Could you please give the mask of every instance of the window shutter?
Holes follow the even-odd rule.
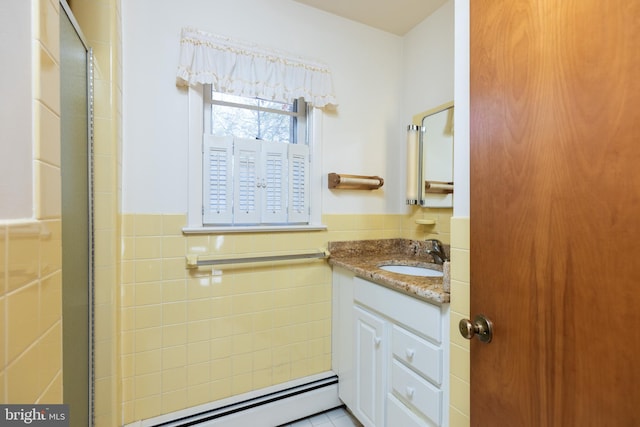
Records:
[[[203,224],[231,224],[233,220],[232,215],[232,172],[231,174],[233,138],[229,137],[221,137],[209,135],[204,135],[203,144]]]
[[[310,198],[309,191],[309,177],[310,163],[309,146],[301,144],[289,144],[288,161],[289,159],[289,194],[288,219],[289,223],[309,223],[309,202]]]
[[[287,189],[287,144],[261,141],[263,165],[263,171],[261,177],[262,189],[262,222],[267,223],[286,223],[287,219],[286,199],[288,194]]]
[[[258,175],[260,160],[260,142],[255,140],[247,139],[235,139],[234,148],[234,205],[235,209],[234,214],[234,224],[256,224],[260,223],[260,201],[258,192],[260,183]]]

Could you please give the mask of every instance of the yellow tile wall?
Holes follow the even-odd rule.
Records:
[[[451,286],[450,323],[451,338],[450,351],[450,427],[468,427],[470,423],[470,349],[469,340],[462,338],[458,331],[458,324],[461,319],[470,317],[470,217],[451,217]]]
[[[325,215],[322,220],[328,227],[327,231],[285,233],[262,233],[184,236],[181,231],[186,221],[185,215],[159,215],[133,214],[122,217],[122,284],[121,349],[124,423],[128,423],[278,384],[329,370],[331,366],[331,269],[325,261],[260,264],[218,268],[202,267],[192,272],[185,268],[185,254],[192,253],[250,256],[311,249],[326,248],[328,241],[388,238],[402,236],[403,215]]]
[[[415,240],[437,239],[446,244],[450,244],[451,238],[451,231],[450,227],[452,214],[452,208],[424,208],[413,206],[409,214],[403,217],[402,229],[403,231],[402,237]],[[435,224],[431,225],[417,224],[416,220],[434,220]]]
[[[62,403],[62,363],[61,274],[60,168],[59,53],[59,3],[52,0],[39,0],[32,3],[33,40],[32,47],[33,116],[23,124],[32,128],[33,141],[22,141],[26,144],[33,144],[34,178],[34,218],[8,222],[0,221],[0,403]]]

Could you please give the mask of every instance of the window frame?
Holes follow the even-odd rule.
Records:
[[[258,225],[221,225],[211,226],[203,224],[203,182],[203,134],[205,130],[204,116],[205,110],[205,85],[199,85],[194,87],[190,86],[188,90],[189,105],[188,112],[189,119],[188,140],[188,184],[187,195],[188,201],[187,224],[182,230],[184,234],[242,233],[249,232],[300,231],[326,230],[326,226],[321,223],[322,181],[321,169],[322,149],[322,110],[310,106],[306,119],[306,124],[309,141],[310,169],[310,191],[309,195],[310,213],[308,224]]]

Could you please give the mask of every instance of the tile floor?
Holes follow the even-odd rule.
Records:
[[[344,407],[340,407],[324,412],[281,426],[282,427],[363,427]]]

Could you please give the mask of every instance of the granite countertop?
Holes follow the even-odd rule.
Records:
[[[333,266],[338,266],[354,272],[357,276],[428,302],[439,305],[450,302],[449,283],[449,261],[442,265],[431,263],[432,257],[425,252],[430,248],[430,243],[406,239],[381,239],[379,240],[367,240],[336,242],[329,242],[328,248],[330,253],[329,264]],[[443,271],[443,277],[421,277],[389,272],[379,268],[380,265],[390,265],[402,265],[421,266]]]

